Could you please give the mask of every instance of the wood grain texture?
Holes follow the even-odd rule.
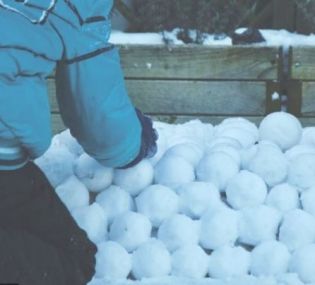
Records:
[[[232,81],[213,81],[209,82],[201,81],[183,81],[151,80],[126,80],[126,85],[128,93],[135,105],[145,112],[149,113],[164,114],[219,114],[260,115],[265,114],[266,108],[266,84],[263,82],[254,82],[242,81],[238,82]],[[52,112],[59,112],[58,105],[55,96],[55,89],[53,80],[49,80],[49,94]]]
[[[308,47],[304,46],[306,47],[293,47],[292,50],[292,71],[291,69],[292,77],[293,79],[310,80],[314,80],[315,82],[315,47]]]
[[[279,47],[227,46],[202,46],[196,45],[167,47],[162,45],[151,46],[143,45],[126,45],[120,47],[121,62],[125,76],[129,78],[190,79],[251,79],[255,80],[276,79],[278,74]]]
[[[191,120],[198,119],[206,123],[210,123],[214,125],[220,124],[224,119],[234,117],[239,117],[237,116],[185,116],[167,115],[153,116],[149,116],[154,120],[169,123],[175,124],[179,124],[187,122]],[[66,129],[59,114],[52,114],[52,126],[53,134],[56,134]],[[301,123],[304,127],[315,126],[315,116],[311,117],[300,117],[299,119]],[[264,117],[262,116],[241,116],[246,119],[254,123],[258,126]]]
[[[302,95],[301,114],[303,116],[311,116],[315,117],[315,82],[303,82],[302,85]]]

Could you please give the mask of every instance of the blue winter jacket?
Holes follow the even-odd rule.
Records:
[[[115,167],[126,165],[134,159],[139,152],[141,141],[141,126],[125,89],[118,52],[108,41],[110,30],[109,14],[112,6],[112,0],[0,0],[0,169],[14,169],[23,166],[29,158],[33,159],[43,154],[49,146],[51,138],[50,115],[46,83],[46,79],[56,68],[57,97],[63,119],[65,124],[83,147],[87,153],[106,166]]]

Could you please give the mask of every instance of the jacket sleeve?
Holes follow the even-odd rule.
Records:
[[[108,16],[113,6],[113,0],[65,0],[76,12],[76,13],[80,18],[83,22],[89,21],[91,19],[98,17],[108,18]]]
[[[89,54],[89,58],[85,58],[74,62],[62,62],[58,64],[56,74],[56,80],[57,96],[61,112],[65,125],[70,128],[71,133],[79,142],[87,153],[106,166],[113,167],[120,167],[126,165],[136,158],[140,150],[141,140],[141,125],[131,102],[126,91],[118,53],[117,49],[108,47],[108,50],[102,51],[98,54]]]

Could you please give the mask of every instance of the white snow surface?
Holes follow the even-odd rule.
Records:
[[[108,234],[107,230],[108,224],[107,218],[105,213],[101,206],[95,202],[93,204],[84,207],[76,208],[71,213],[74,218],[80,227],[86,231],[88,235],[89,239],[95,243],[101,242],[107,239],[107,234]]]
[[[104,210],[107,216],[109,224],[113,223],[114,218],[127,211],[133,210],[134,208],[134,202],[128,192],[115,185],[113,185],[108,188],[97,195],[95,200]]]
[[[158,233],[158,238],[163,241],[166,246],[171,253],[178,249],[186,245],[193,244],[197,245],[199,241],[199,231],[198,224],[194,221],[188,217],[184,215],[177,214],[163,221],[159,228]]]
[[[112,184],[113,178],[113,169],[103,166],[91,157],[84,153],[74,162],[73,170],[75,174],[83,184],[87,187],[89,191],[98,193],[105,189]]]
[[[289,32],[285,30],[272,30],[262,29],[261,32],[263,36],[266,40],[266,42],[258,45],[276,46],[280,45],[289,46],[298,46],[300,45],[313,46],[315,41],[315,35],[311,35],[307,36]],[[110,41],[115,44],[142,44],[146,45],[155,44],[163,44],[163,38],[161,33],[126,33],[119,31],[114,30],[111,34]],[[232,45],[232,40],[228,37],[216,37],[210,34],[205,37],[204,45],[219,45],[228,46]],[[172,44],[181,45],[185,44],[181,40],[177,39],[176,35],[179,29],[174,29],[173,31],[166,34],[167,38],[171,40]]]
[[[250,271],[253,275],[258,276],[263,276],[278,275],[286,273],[288,269],[290,258],[291,256],[287,247],[282,243],[278,241],[274,241],[265,241],[261,243],[252,251],[251,256],[251,260]]]
[[[154,170],[152,165],[146,158],[139,163],[131,168],[125,169],[116,169],[114,172],[114,177],[113,184],[117,185],[128,192],[133,196],[138,195],[143,189],[147,187],[152,183],[154,174]]]
[[[186,245],[181,247],[174,252],[171,257],[172,265],[172,275],[176,276],[180,276],[190,278],[202,278],[206,276],[208,267],[209,259],[208,255],[204,251],[200,246],[196,245]]]
[[[228,184],[226,190],[227,200],[230,205],[235,209],[241,209],[247,207],[252,207],[257,206],[261,204],[265,201],[267,193],[267,187],[263,179],[258,175],[245,170],[242,170],[231,179]]]
[[[194,219],[200,218],[205,211],[209,209],[215,209],[221,206],[222,202],[218,188],[214,184],[200,181],[196,181],[194,182],[188,183],[176,189],[179,196],[179,211],[184,214]]]
[[[221,279],[232,278],[238,276],[243,276],[248,274],[251,260],[250,252],[249,252],[242,247],[238,246],[234,247],[235,246],[223,246],[213,251],[209,258],[209,266],[208,270],[211,277]]]
[[[126,212],[116,217],[110,227],[109,236],[110,240],[116,241],[120,244],[129,252],[136,250],[140,245],[149,240],[151,234],[152,226],[150,220],[145,216],[139,213],[134,212]]]
[[[154,227],[159,227],[162,222],[166,219],[170,217],[178,211],[179,203],[177,194],[170,188],[165,186],[156,184],[157,185],[152,185],[147,188],[135,199],[138,212],[143,214],[148,217]]]
[[[103,278],[117,280],[121,279],[125,279],[131,271],[132,262],[131,261],[131,257],[128,253],[122,246],[115,242],[111,241],[105,242],[105,241],[97,245],[96,264],[95,268],[96,272],[95,277],[98,278]]]
[[[80,227],[84,229],[90,238],[98,247],[96,274],[89,285],[240,285],[310,285],[315,283],[313,272],[315,235],[315,205],[314,201],[315,173],[315,127],[303,128],[301,137],[285,147],[278,141],[261,140],[258,127],[244,118],[228,118],[216,126],[196,120],[176,125],[154,122],[154,126],[159,133],[158,152],[153,158],[143,161],[130,171],[108,169],[104,172],[104,167],[88,157],[68,130],[54,137],[51,147],[37,162],[53,185],[57,193],[68,208]],[[276,138],[283,125],[282,121],[272,125],[270,130]],[[295,119],[289,119],[287,129],[298,129]],[[109,172],[116,174],[116,178],[110,178]],[[90,183],[82,183],[85,175]],[[288,252],[291,257],[287,266]],[[274,126],[279,126],[279,130],[275,130]],[[157,180],[164,184],[156,184]]]

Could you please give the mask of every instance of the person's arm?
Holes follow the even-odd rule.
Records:
[[[130,167],[145,157],[152,155],[155,147],[156,136],[149,119],[142,115],[141,111],[136,111],[129,98],[125,87],[123,74],[121,69],[119,55],[117,49],[107,42],[110,32],[109,14],[112,4],[112,0],[97,0],[93,1],[81,0],[71,0],[67,2],[73,11],[80,18],[82,39],[87,39],[89,52],[70,59],[66,58],[57,65],[56,78],[57,96],[62,116],[65,124],[87,153],[105,166],[114,167]],[[67,40],[67,33],[62,36]],[[73,46],[68,40],[68,46]]]
[[[131,103],[127,95],[120,66],[118,51],[115,48],[100,54],[84,60],[72,63],[60,63],[57,68],[56,75],[57,95],[61,113],[66,126],[69,127],[72,134],[79,142],[87,153],[105,166],[116,167],[121,167],[131,162],[138,154],[140,150],[142,129],[134,108]]]

